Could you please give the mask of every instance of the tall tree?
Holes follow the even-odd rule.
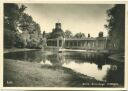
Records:
[[[23,5],[20,6],[16,4],[10,3],[8,3],[4,5],[4,42],[5,48],[8,44],[9,45],[13,47],[15,46],[16,47],[23,47],[34,48],[38,48],[41,43],[42,39],[41,31],[40,28],[39,24],[36,23],[31,16],[25,13],[24,12],[24,11],[27,7]]]
[[[19,17],[19,8],[17,4],[11,3],[5,3],[4,6],[4,47],[10,47],[8,48],[13,47],[14,47],[14,46],[16,43],[16,33],[17,29],[15,28],[17,27],[16,24],[17,26],[16,22],[18,21]]]
[[[11,3],[5,3],[4,6],[4,22],[5,20],[4,25],[5,27],[11,29],[12,31],[16,31],[16,22],[19,18],[19,8],[17,4]]]
[[[119,4],[115,5],[115,6],[108,10],[107,11],[107,16],[108,14],[107,20],[108,24],[104,26],[107,28],[110,40],[110,44],[113,44],[114,48],[118,49],[119,50],[124,50],[125,38],[125,5],[123,4]]]

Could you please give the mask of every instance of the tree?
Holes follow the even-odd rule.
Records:
[[[113,44],[117,50],[124,50],[125,35],[125,5],[123,4],[118,4],[116,5],[110,9],[108,10],[107,11],[107,17],[108,15],[107,20],[108,24],[105,25],[106,29],[107,28],[110,40],[110,44]]]
[[[55,38],[64,37],[64,32],[61,28],[61,23],[57,23],[56,22],[55,27],[52,31],[49,38]]]
[[[19,19],[19,9],[20,9],[18,5],[13,3],[5,3],[4,6],[4,47],[8,47],[9,48],[14,47],[14,46],[16,43],[17,27],[17,24],[16,23]]]
[[[44,38],[46,38],[46,34],[44,30],[42,36]]]
[[[14,47],[15,43],[15,38],[16,40],[15,35],[16,35],[14,31],[10,31],[9,29],[4,29],[4,47],[6,48],[10,48]]]
[[[19,21],[19,26],[18,26],[21,31],[23,31],[23,33],[21,35],[24,37],[24,41],[28,42],[27,43],[27,45],[25,45],[29,48],[38,48],[39,47],[41,43],[40,43],[42,39],[41,31],[40,28],[39,24],[37,24],[34,20],[33,22],[33,18],[29,15],[25,13],[21,15],[21,19]],[[28,36],[30,37],[26,37],[26,34],[30,35]]]
[[[72,32],[68,30],[66,30],[65,33],[65,38],[72,38],[73,36]]]
[[[26,47],[31,48],[37,48],[41,45],[42,39],[41,31],[40,28],[39,24],[35,22],[31,16],[25,13],[24,12],[24,11],[27,7],[23,5],[19,6],[17,4],[9,3],[4,5],[4,16],[5,14],[4,19],[4,42],[5,48],[8,44],[9,45],[13,47],[18,47],[22,48]]]
[[[85,38],[85,34],[80,32],[78,34],[77,32],[74,36],[74,38]]]
[[[18,20],[19,16],[19,11],[18,13],[19,8],[17,4],[10,3],[6,3],[5,5],[4,3],[4,22],[5,20],[4,25],[5,27],[11,29],[11,31],[16,31],[16,21]]]
[[[19,10],[20,13],[23,13],[27,7],[25,5],[21,5],[21,6]]]

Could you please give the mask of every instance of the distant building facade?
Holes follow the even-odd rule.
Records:
[[[47,41],[47,46],[57,46],[69,49],[77,49],[92,50],[98,50],[103,49],[101,50],[106,49],[107,49],[108,45],[108,41],[109,42],[107,37],[103,37],[103,32],[99,32],[99,33],[98,37],[94,38],[89,36],[91,35],[89,33],[87,38],[64,38],[64,33],[62,29],[61,28],[61,23],[56,23],[55,25],[55,29],[53,29],[52,34],[51,32],[52,36],[50,40],[49,38]]]

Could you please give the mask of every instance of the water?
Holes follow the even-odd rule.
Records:
[[[4,57],[8,59],[11,59],[23,61],[37,62],[42,64],[43,65],[60,66],[64,67],[69,68],[75,71],[88,76],[93,77],[98,80],[103,81],[114,83],[116,83],[123,84],[124,80],[124,64],[119,62],[116,62],[113,60],[108,59],[106,54],[95,53],[91,52],[92,53],[78,52],[69,52],[57,53],[53,52],[53,53],[50,52],[36,51],[35,50],[33,51],[16,52],[8,53],[4,54]]]

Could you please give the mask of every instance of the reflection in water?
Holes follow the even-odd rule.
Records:
[[[69,68],[70,68],[76,71],[77,72],[79,72],[85,75],[86,75],[96,78],[98,80],[103,80],[104,76],[106,76],[107,70],[111,69],[110,68],[110,65],[104,65],[102,69],[103,70],[98,70],[97,65],[96,64],[92,64],[88,63],[78,64],[74,62],[70,62],[69,64],[65,64],[62,66]]]
[[[46,60],[44,62],[44,60],[40,62],[41,64],[46,65],[52,65],[52,63],[50,61]]]
[[[25,61],[36,62],[40,63],[44,65],[61,66],[72,69],[73,70],[82,74],[93,77],[98,80],[103,80],[109,82],[115,82],[123,84],[124,80],[124,68],[123,63],[120,63],[107,59],[107,55],[106,54],[94,53],[75,52],[71,52],[55,53],[50,53],[39,51],[28,51],[24,52],[16,52],[3,54],[5,58],[18,60]]]

